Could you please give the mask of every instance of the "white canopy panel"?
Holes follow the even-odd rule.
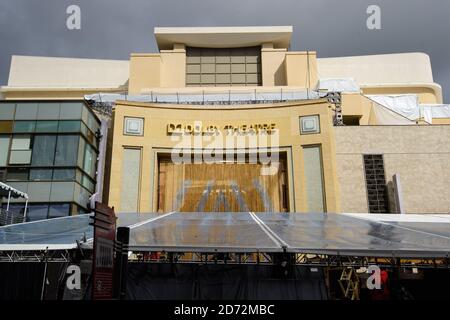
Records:
[[[450,215],[403,215],[391,214],[381,215],[359,214],[309,213],[263,213],[241,212],[215,213],[197,212],[189,213],[172,212],[164,214],[146,213],[118,213],[117,225],[130,227],[129,251],[203,252],[281,252],[357,256],[401,257],[422,257],[426,258],[439,257],[448,257],[450,250]],[[89,215],[74,216],[0,227],[0,251],[21,250],[41,250],[47,248],[51,250],[76,248],[78,242],[91,244],[92,232]]]

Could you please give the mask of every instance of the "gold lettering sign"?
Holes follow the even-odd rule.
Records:
[[[197,123],[193,124],[179,124],[169,123],[167,126],[167,134],[172,135],[216,135],[222,133],[218,126],[214,125],[206,125],[206,126]],[[251,134],[260,134],[264,133],[271,134],[277,129],[276,124],[272,123],[264,123],[260,124],[240,124],[236,125],[228,124],[222,127],[222,129],[225,135],[240,134],[244,135]]]

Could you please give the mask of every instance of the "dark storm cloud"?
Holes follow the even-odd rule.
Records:
[[[234,26],[257,25],[294,25],[294,33],[291,45],[291,50],[317,50],[319,57],[323,57],[420,51],[431,55],[435,81],[442,84],[446,102],[450,100],[450,67],[448,61],[450,54],[450,1],[446,0],[242,0],[133,0],[126,1],[113,0],[0,0],[0,84],[7,84],[11,54],[115,59],[128,59],[130,52],[152,52],[157,50],[152,33],[154,26]],[[382,30],[371,31],[366,28],[366,9],[371,4],[380,5],[382,12]],[[81,30],[70,31],[66,29],[66,7],[74,3],[81,7]]]

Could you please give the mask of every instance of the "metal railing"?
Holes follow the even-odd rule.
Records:
[[[24,214],[22,213],[4,210],[5,209],[0,209],[0,226],[2,226],[24,222]]]

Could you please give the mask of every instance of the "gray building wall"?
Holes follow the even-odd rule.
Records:
[[[341,198],[341,212],[368,212],[366,188],[363,161],[363,154],[383,154],[384,160],[386,180],[388,187],[389,201],[391,212],[396,212],[392,183],[392,176],[396,173],[400,174],[403,202],[406,213],[450,213],[450,125],[434,125],[432,126],[351,126],[335,127],[337,172]]]

